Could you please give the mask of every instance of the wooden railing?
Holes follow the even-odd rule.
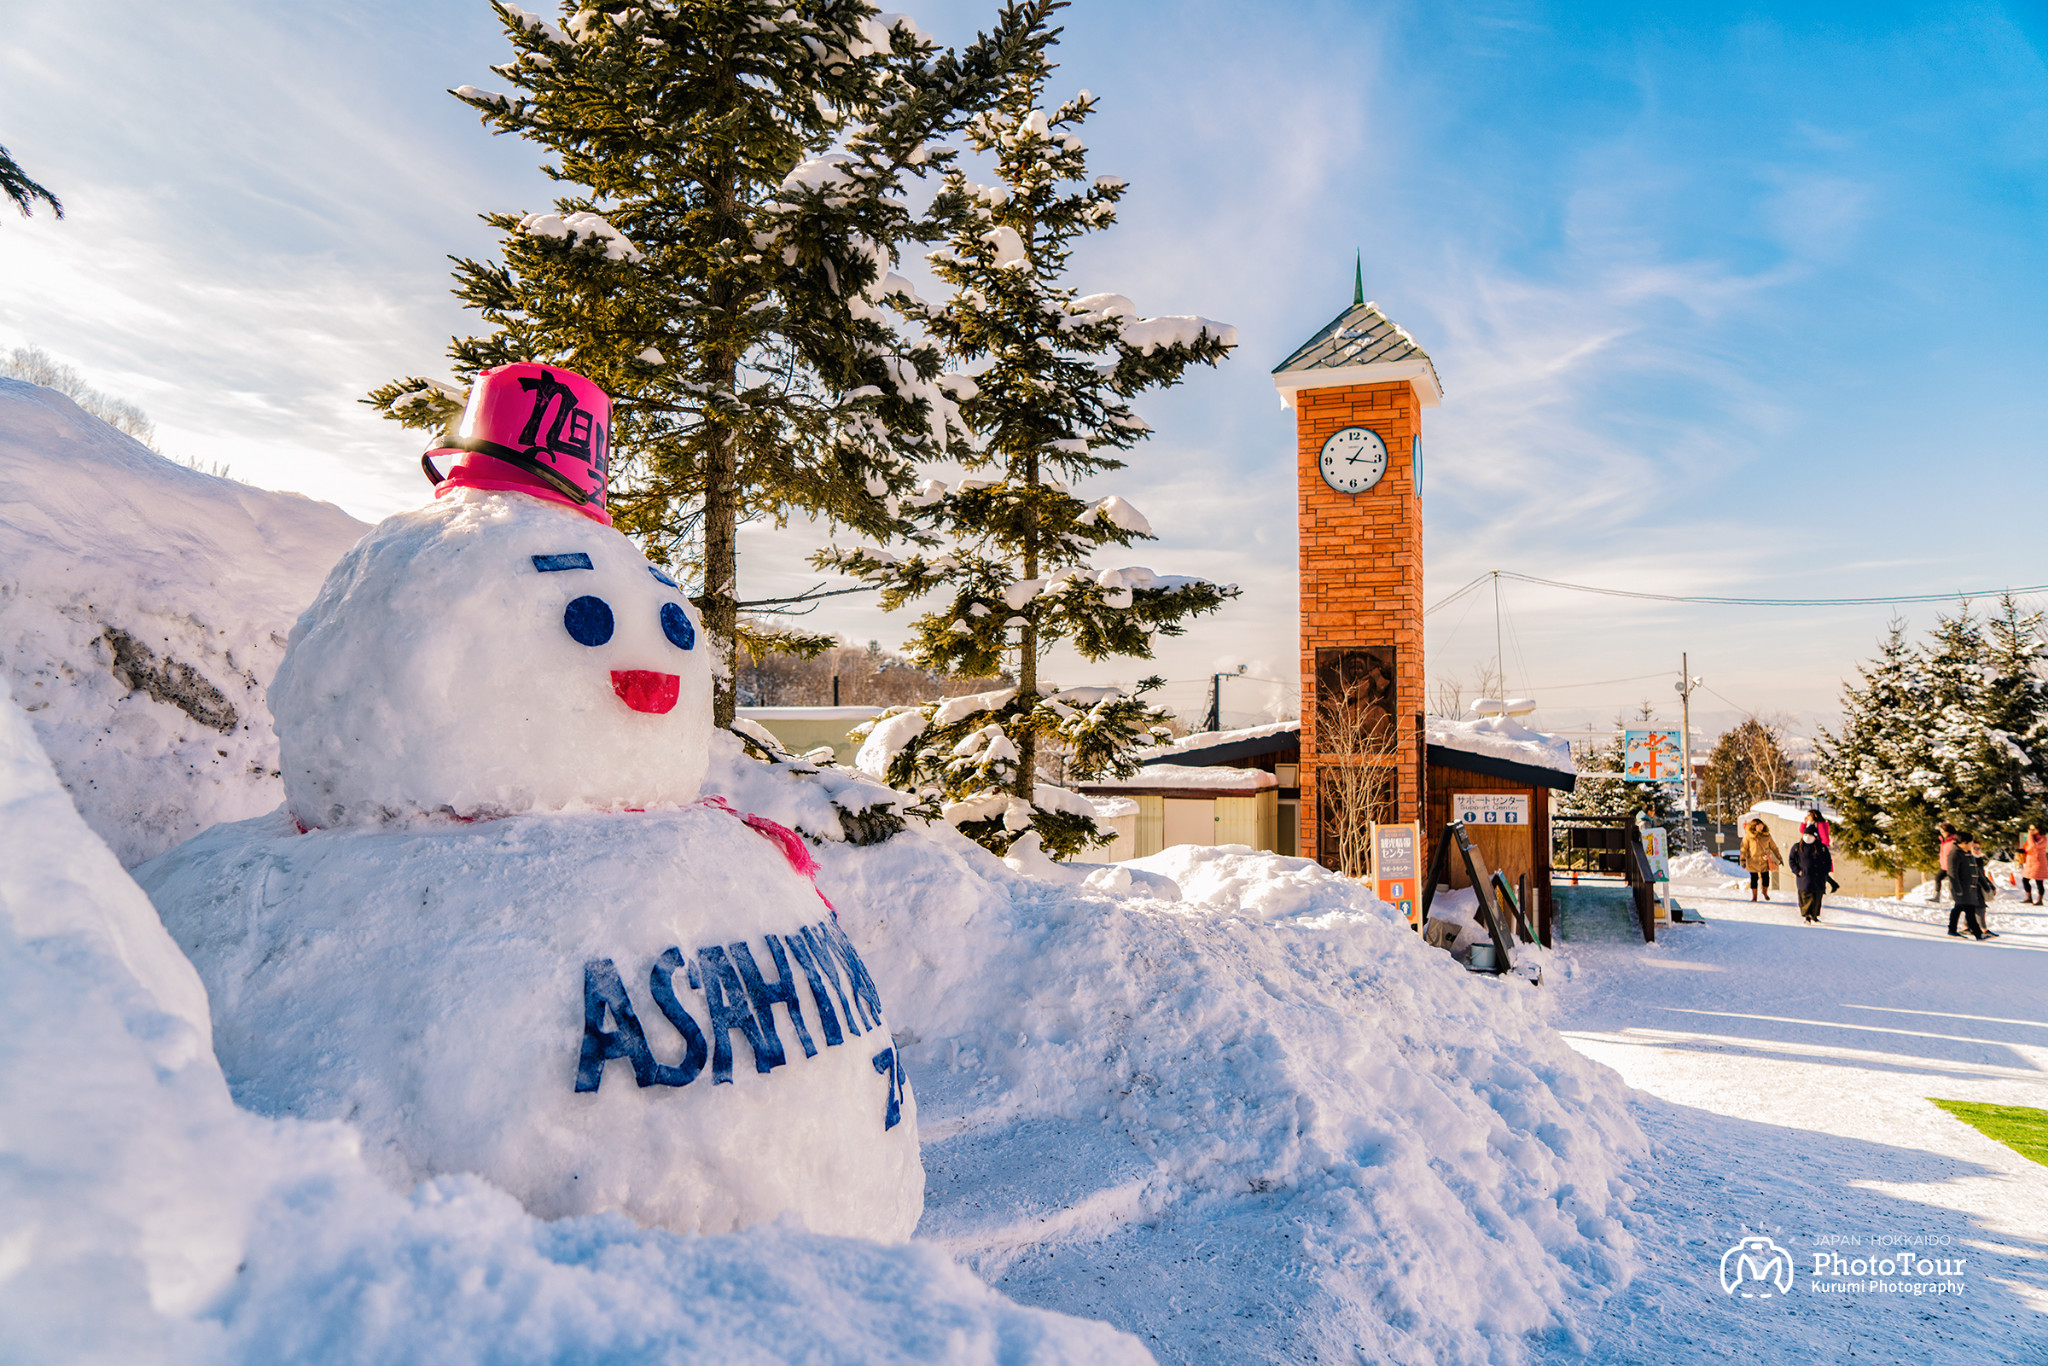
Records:
[[[1552,821],[1552,865],[1553,885],[1558,874],[1618,878],[1629,887],[1645,943],[1655,941],[1655,881],[1638,825],[1629,817],[1558,817]]]

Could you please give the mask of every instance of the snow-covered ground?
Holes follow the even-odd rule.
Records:
[[[65,405],[0,386],[0,1303],[0,1362],[889,1361],[1393,1361],[1397,1362],[2039,1361],[2048,1323],[2048,1173],[1926,1104],[1927,1095],[2048,1106],[2048,925],[2006,898],[1990,945],[1949,941],[1924,903],[1831,902],[1824,929],[1730,896],[1717,869],[1679,891],[1713,923],[1672,928],[1657,946],[1585,935],[1543,954],[1544,986],[1468,974],[1360,888],[1299,859],[1189,847],[1094,872],[992,857],[943,826],[856,848],[833,807],[861,808],[859,774],[753,761],[715,737],[706,791],[815,837],[824,889],[879,980],[916,1103],[928,1200],[912,1243],[822,1237],[787,1221],[711,1237],[642,1229],[616,1213],[543,1221],[477,1177],[447,1174],[398,1190],[346,1124],[252,1115],[215,1058],[204,988],[124,868],[209,822],[277,808],[283,797],[264,694],[287,626],[356,529],[333,510],[180,471]],[[1805,1283],[1820,1238],[1907,1239],[1968,1261],[1955,1296],[1812,1294]],[[1801,1253],[1797,1293],[1763,1302],[1722,1293],[1721,1256],[1747,1225]],[[158,642],[118,670],[108,627]],[[94,479],[123,491],[96,520]],[[233,733],[205,720],[232,702]]]
[[[1785,1361],[2037,1362],[2048,1360],[2048,1170],[1932,1106],[1929,1097],[2048,1108],[2048,913],[2004,897],[1991,917],[2002,938],[1984,943],[1946,938],[1947,909],[1890,900],[1828,897],[1819,928],[1802,924],[1787,892],[1753,905],[1745,884],[1711,873],[1675,884],[1677,900],[1709,922],[1660,930],[1659,943],[1578,939],[1558,951],[1557,1022],[1576,1047],[1640,1088],[1630,1109],[1656,1145],[1632,1224],[1646,1269],[1593,1327],[1587,1355],[1602,1361]],[[1964,1257],[1959,1294],[1816,1291],[1811,1274],[1815,1254],[1884,1258]],[[1747,1229],[1762,1231],[1795,1255],[1793,1293],[1766,1300],[1732,1297],[1720,1287],[1720,1257]],[[1945,1278],[1881,1273],[1832,1279],[1907,1284]]]

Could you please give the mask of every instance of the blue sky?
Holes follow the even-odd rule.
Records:
[[[1488,569],[1679,594],[1857,596],[2048,582],[2042,452],[2048,441],[2048,18],[2018,7],[1085,3],[1065,12],[1060,94],[1086,86],[1104,102],[1087,135],[1093,169],[1132,181],[1119,226],[1076,256],[1076,284],[1130,294],[1147,313],[1197,313],[1240,326],[1239,355],[1142,406],[1158,436],[1099,491],[1124,493],[1165,533],[1138,561],[1240,582],[1244,599],[1162,651],[1161,672],[1184,681],[1224,668],[1289,678],[1295,649],[1293,437],[1267,372],[1349,300],[1352,252],[1363,251],[1368,293],[1434,354],[1447,399],[1427,416],[1426,548],[1432,601]],[[343,7],[28,1],[0,55],[0,141],[67,201],[68,218],[0,221],[0,346],[36,342],[155,416],[164,448],[378,517],[421,501],[416,440],[354,402],[375,381],[439,368],[446,337],[468,325],[447,294],[446,254],[490,251],[478,210],[540,207],[547,196],[530,146],[485,134],[444,88],[477,80],[506,51],[488,6],[475,2]],[[1646,604],[1514,586],[1506,591],[1509,690],[1536,693],[1552,727],[1598,725],[1645,696],[1666,704],[1681,649],[1712,688],[1697,713],[1709,729],[1751,710],[1821,718],[1884,627],[1888,609],[1766,610]],[[1463,678],[1494,655],[1491,600],[1431,617],[1430,673]],[[742,573],[752,586],[803,585],[814,529],[748,532]],[[941,41],[962,42],[992,14],[985,0],[913,11]],[[908,627],[858,606],[812,623],[895,644]],[[1225,706],[1248,715],[1280,691],[1234,682]],[[1072,681],[1137,672],[1071,665]],[[1172,699],[1195,711],[1202,686],[1189,680]]]

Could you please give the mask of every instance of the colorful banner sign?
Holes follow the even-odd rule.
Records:
[[[1419,883],[1422,875],[1419,825],[1415,823],[1375,823],[1372,837],[1374,893],[1379,899],[1395,906],[1414,924],[1419,916]]]
[[[1531,799],[1527,794],[1493,793],[1452,794],[1451,809],[1456,820],[1468,826],[1508,826],[1525,829],[1531,822]]]
[[[1624,780],[1632,782],[1681,782],[1683,774],[1681,731],[1677,729],[1624,730]]]

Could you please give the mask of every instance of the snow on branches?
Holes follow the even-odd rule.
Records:
[[[1902,623],[1894,622],[1877,658],[1859,665],[1859,681],[1844,686],[1841,731],[1821,733],[1815,751],[1822,788],[1841,818],[1837,837],[1849,852],[1886,871],[1934,870],[1938,856],[1937,822],[1946,820],[1974,834],[1994,852],[2016,845],[2028,821],[2048,821],[2048,650],[2041,642],[2042,614],[2021,612],[2010,598],[1981,620],[1968,609],[1938,619],[1925,647],[1907,641]]]
[[[1096,103],[1086,92],[1050,111],[1040,101],[1050,69],[1041,51],[990,109],[966,123],[969,146],[994,158],[999,184],[982,186],[949,168],[939,202],[955,227],[928,260],[951,296],[918,316],[961,375],[938,379],[973,439],[952,455],[970,474],[953,486],[928,479],[898,496],[897,511],[917,528],[914,553],[829,547],[813,561],[880,588],[885,609],[927,600],[908,651],[920,664],[952,674],[1015,677],[1016,689],[884,717],[869,730],[861,762],[999,853],[1033,830],[1047,851],[1064,858],[1105,841],[1085,800],[1045,782],[1041,758],[1059,755],[1068,777],[1126,776],[1166,719],[1147,699],[1157,678],[1131,688],[1057,689],[1039,678],[1041,659],[1055,644],[1068,644],[1086,659],[1151,658],[1153,642],[1238,594],[1236,587],[1136,566],[1097,569],[1089,562],[1098,552],[1154,537],[1150,521],[1121,497],[1083,498],[1072,486],[1115,469],[1150,429],[1128,406],[1132,395],[1178,382],[1188,366],[1218,364],[1236,343],[1235,328],[1196,317],[1144,317],[1129,297],[1113,293],[1077,294],[1063,279],[1075,239],[1111,225],[1124,181],[1089,177],[1078,129]]]
[[[562,194],[550,208],[485,215],[502,236],[500,260],[456,262],[457,293],[488,327],[450,347],[458,378],[510,361],[543,360],[583,372],[614,399],[612,514],[658,560],[697,580],[707,633],[730,656],[738,631],[737,526],[743,518],[806,515],[883,541],[915,532],[897,513],[923,461],[947,458],[967,443],[957,390],[942,384],[943,344],[924,334],[923,307],[897,265],[905,248],[920,249],[954,229],[958,206],[945,197],[930,211],[913,208],[913,181],[946,174],[956,153],[943,144],[995,101],[1015,70],[1053,40],[1051,0],[1006,4],[991,31],[960,51],[941,50],[905,16],[879,13],[861,0],[733,0],[710,7],[649,0],[570,0],[558,25],[505,0],[494,2],[513,56],[492,68],[507,88],[454,90],[493,129],[540,145]],[[379,387],[369,400],[412,427],[445,421],[440,402],[414,381]],[[731,721],[730,681],[716,693],[715,716]]]

